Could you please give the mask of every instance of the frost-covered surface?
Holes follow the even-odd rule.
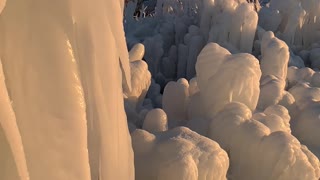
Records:
[[[226,152],[220,148],[219,144],[192,131],[187,128],[181,127],[160,133],[152,134],[143,130],[136,130],[131,134],[132,138],[133,148],[135,152],[135,165],[136,179],[143,180],[157,179],[160,180],[197,180],[226,180],[226,176],[229,165],[229,160]]]

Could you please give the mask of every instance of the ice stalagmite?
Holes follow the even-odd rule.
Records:
[[[55,1],[41,0],[12,0],[7,2],[6,6],[0,17],[0,53],[9,96],[12,102],[12,106],[20,132],[30,178],[36,180],[51,180],[66,179],[70,180],[109,179],[121,179],[125,180],[134,178],[132,149],[124,111],[121,78],[123,70],[123,78],[126,82],[127,89],[131,89],[129,62],[128,54],[124,38],[122,22],[124,2],[120,1],[88,0],[59,0]]]
[[[286,82],[287,73],[288,69],[288,64],[290,56],[289,53],[289,49],[285,42],[280,40],[274,36],[273,32],[269,31],[263,34],[261,45],[262,58],[260,62],[261,72],[262,70],[262,76],[260,82],[260,90],[261,88],[258,106],[259,109],[263,110],[269,106],[277,104],[281,99],[283,95]]]
[[[200,94],[205,106],[205,110],[210,114],[214,114],[221,110],[227,103],[235,101],[241,102],[247,105],[251,110],[255,109],[257,104],[260,90],[259,87],[259,81],[261,73],[258,61],[254,56],[246,53],[242,53],[233,55],[228,51],[215,43],[209,43],[203,49],[198,57],[196,68],[198,85],[200,89]]]

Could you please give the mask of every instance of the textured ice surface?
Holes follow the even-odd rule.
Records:
[[[260,82],[260,95],[258,104],[258,108],[263,110],[269,106],[274,105],[278,103],[282,97],[283,93],[286,83],[287,72],[289,57],[289,49],[285,42],[282,41],[275,37],[271,31],[263,33],[261,44],[261,53],[262,57],[260,63],[261,70],[262,72],[262,76]]]
[[[262,123],[267,126],[270,130],[272,132],[280,131],[284,131],[290,133],[291,133],[290,124],[290,116],[287,109],[285,107],[278,105],[272,105],[274,106],[269,106],[263,113],[259,113],[253,114],[253,116],[252,118]]]
[[[122,78],[127,89],[131,89],[131,80],[128,53],[125,41],[122,22],[124,2],[96,0],[92,1],[82,0],[35,1],[31,0],[9,0],[0,17],[1,40],[0,44],[1,60],[5,76],[5,81],[15,115],[21,138],[30,179],[35,180],[53,180],[66,179],[70,180],[107,179],[121,179],[125,180],[134,178],[133,155],[123,104],[122,83]],[[22,158],[23,154],[15,150],[16,146],[12,146],[13,152],[20,175],[25,176]],[[12,141],[13,145],[19,141]],[[14,129],[5,131],[14,132]],[[121,68],[124,76],[122,77]]]
[[[243,104],[239,103],[230,103],[223,108],[211,122],[209,133],[209,137],[215,140],[228,152],[231,163],[229,171],[232,179],[259,179],[264,180],[281,179],[285,180],[296,179],[311,179],[315,180],[320,177],[319,160],[301,145],[298,140],[289,133],[282,131],[278,131],[271,133],[269,128],[257,121],[252,119],[251,110]]]
[[[203,49],[198,57],[198,60],[196,65],[197,75],[197,80],[202,100],[205,106],[205,111],[210,114],[215,114],[227,104],[234,101],[241,102],[247,105],[251,110],[255,109],[257,104],[260,90],[259,87],[259,82],[261,74],[258,60],[252,55],[244,53],[232,55],[230,52],[215,43],[209,43]]]
[[[182,83],[170,81],[166,86],[164,90],[163,97],[162,101],[163,109],[166,113],[168,117],[169,123],[169,127],[174,127],[187,119],[187,111],[186,106],[187,100],[189,96],[188,89],[189,88]]]
[[[125,99],[131,103],[133,108],[138,109],[142,108],[141,107],[146,94],[151,83],[151,75],[149,71],[148,70],[148,66],[146,62],[142,60],[136,60],[132,62],[130,62],[131,78],[131,87],[132,85],[131,91],[130,91],[126,89],[125,88],[124,93],[126,97]]]
[[[161,132],[164,131],[168,130],[168,122],[166,113],[161,109],[154,109],[150,111],[149,111],[146,116],[144,120],[143,127],[143,129],[148,131],[151,133]]]
[[[139,43],[135,45],[134,45],[132,49],[129,52],[129,56],[130,62],[136,61],[137,60],[142,60],[143,57],[145,53],[145,48],[143,44]]]
[[[135,130],[131,135],[132,137],[133,147],[135,154],[135,165],[136,179],[143,180],[157,179],[160,180],[214,180],[225,180],[228,167],[229,167],[229,160],[226,152],[220,148],[220,146],[215,142],[192,131],[187,128],[179,127],[168,131],[152,134],[143,130]]]
[[[302,111],[301,112],[294,122],[292,127],[294,135],[304,144],[319,158],[320,158],[320,141],[319,143],[320,133],[319,129],[320,127],[320,104],[312,104],[306,108]]]
[[[10,179],[14,180],[19,178],[24,179],[29,179],[29,174],[26,163],[26,159],[20,133],[17,125],[16,118],[15,114],[12,107],[12,103],[10,101],[7,89],[5,82],[5,79],[2,67],[1,60],[0,62],[0,107],[1,105],[0,112],[0,135],[1,139],[0,142],[1,146],[0,155],[0,179]]]
[[[318,42],[320,39],[319,26],[320,28],[319,19],[319,15],[320,1],[316,0],[281,0],[283,1],[275,0],[271,0],[269,5],[262,8],[259,13],[259,25],[263,27],[264,29],[269,30],[276,32],[277,36],[284,40],[290,47],[306,48],[311,46],[314,42]]]

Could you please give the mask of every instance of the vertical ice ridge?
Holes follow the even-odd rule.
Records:
[[[0,107],[1,105],[0,112],[0,124],[2,128],[9,143],[12,153],[13,154],[15,163],[17,167],[18,173],[21,179],[29,180],[29,174],[28,169],[26,163],[25,155],[23,146],[20,133],[16,123],[16,119],[8,94],[5,82],[5,78],[3,72],[1,60],[0,61]]]

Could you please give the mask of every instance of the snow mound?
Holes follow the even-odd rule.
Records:
[[[136,179],[143,180],[157,179],[162,180],[226,180],[226,176],[229,165],[229,162],[227,154],[217,143],[192,131],[187,128],[180,127],[171,130],[155,134],[151,134],[143,130],[136,130],[131,134],[132,138],[133,146],[135,157],[135,165]]]

